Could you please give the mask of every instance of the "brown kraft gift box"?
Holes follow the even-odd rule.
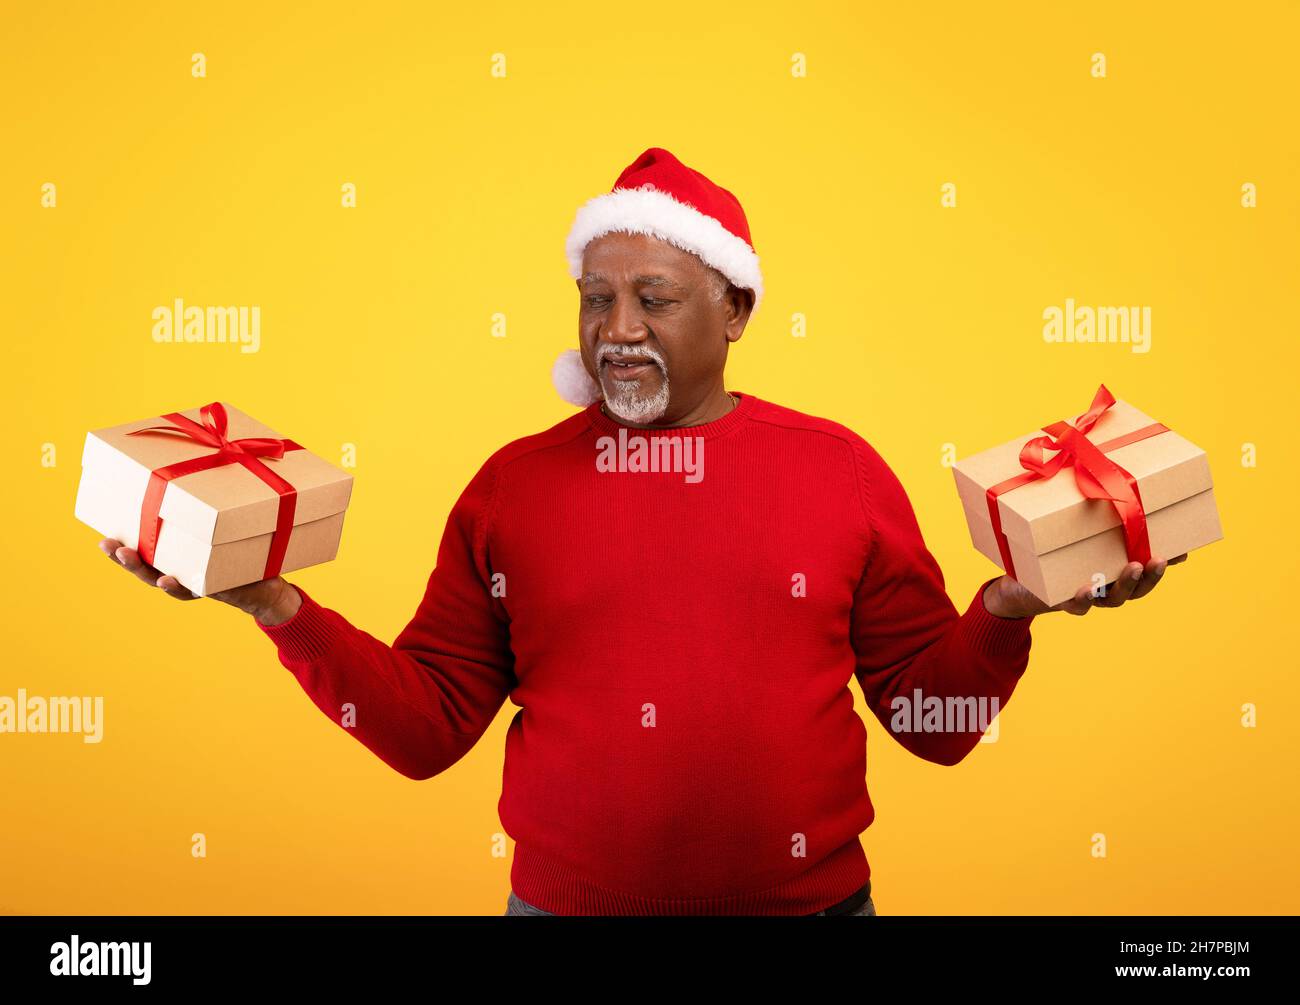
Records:
[[[230,405],[217,403],[88,432],[74,516],[106,537],[115,538],[201,597],[335,558],[353,482],[352,476]]]
[[[1082,456],[1085,482],[1093,469],[1118,468],[1105,476],[1115,496],[1114,486],[1131,485],[1138,502],[1126,504],[1144,516],[1150,556],[1169,559],[1223,538],[1206,452],[1125,401],[1114,399],[1102,384],[1089,411],[1071,423],[1056,423],[956,462],[952,469],[974,546],[1050,607],[1072,598],[1081,586],[1113,583],[1131,558],[1119,505],[1107,498],[1088,497],[1080,486],[1075,457]],[[1058,462],[1057,445],[1066,446],[1060,468],[1045,477],[1034,470],[1044,463]],[[990,507],[989,490],[993,489],[996,518]],[[1029,453],[1031,461],[1022,464],[1022,450]]]

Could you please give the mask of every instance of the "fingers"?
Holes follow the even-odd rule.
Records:
[[[1149,593],[1159,582],[1171,562],[1153,558],[1145,566],[1143,577],[1133,592],[1131,599],[1137,599]]]
[[[1132,595],[1139,583],[1144,571],[1142,564],[1137,562],[1130,562],[1124,568],[1113,583],[1107,584],[1103,596],[1094,599],[1095,606],[1111,608],[1122,606]]]
[[[1061,604],[1056,608],[1076,616],[1086,615],[1093,605],[1090,586],[1085,586],[1080,588],[1072,599]]]
[[[115,553],[115,557],[120,564],[142,581],[151,586],[155,585],[161,573],[143,561],[135,550],[123,546],[118,548]]]
[[[183,586],[172,576],[164,575],[157,580],[156,585],[170,596],[180,600],[193,600],[197,599],[196,595]]]
[[[1082,615],[1094,606],[1112,608],[1121,606],[1128,601],[1142,598],[1151,592],[1158,584],[1170,565],[1179,564],[1187,560],[1189,556],[1185,553],[1168,560],[1152,558],[1144,566],[1137,562],[1128,563],[1114,582],[1106,585],[1103,596],[1093,597],[1090,586],[1081,587],[1072,600],[1065,603],[1058,608],[1073,614]]]
[[[116,563],[122,566],[143,582],[152,587],[160,588],[170,596],[183,600],[192,600],[198,598],[173,577],[164,575],[157,569],[143,561],[135,550],[125,547],[117,539],[106,538],[100,541],[100,548]]]

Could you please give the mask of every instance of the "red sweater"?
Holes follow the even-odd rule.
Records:
[[[712,423],[651,433],[619,425],[594,406],[493,453],[469,483],[451,513],[422,602],[391,646],[307,596],[292,619],[264,630],[310,699],[336,723],[346,702],[357,709],[348,731],[398,772],[422,780],[448,770],[477,742],[508,698],[516,707],[506,737],[500,819],[516,844],[510,879],[518,897],[556,914],[812,914],[847,897],[869,879],[869,867],[858,837],[875,816],[866,787],[866,731],[848,686],[855,676],[871,710],[887,728],[898,718],[894,697],[994,698],[1004,707],[1028,662],[1031,619],[1002,619],[984,609],[981,585],[964,614],[958,615],[898,478],[869,443],[842,425],[738,393],[739,405]],[[698,451],[680,453],[693,470],[599,470],[597,459],[623,429],[629,437],[691,437]],[[978,743],[981,732],[890,731],[907,750],[938,764],[956,764]]]

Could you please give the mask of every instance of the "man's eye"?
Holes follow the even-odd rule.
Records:
[[[607,296],[599,295],[591,295],[584,298],[584,302],[590,306],[595,307],[601,306],[609,302],[611,298]],[[653,307],[660,307],[671,303],[672,301],[664,299],[643,297],[642,302],[648,306]]]

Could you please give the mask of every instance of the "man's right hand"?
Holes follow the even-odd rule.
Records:
[[[301,605],[301,596],[295,588],[281,577],[277,576],[272,578],[208,595],[213,598],[254,616],[261,624],[269,627],[280,624],[292,617]],[[161,589],[170,596],[179,600],[193,600],[199,598],[172,577],[143,562],[136,551],[122,545],[120,541],[110,538],[100,540],[99,546],[111,559],[148,585]]]

